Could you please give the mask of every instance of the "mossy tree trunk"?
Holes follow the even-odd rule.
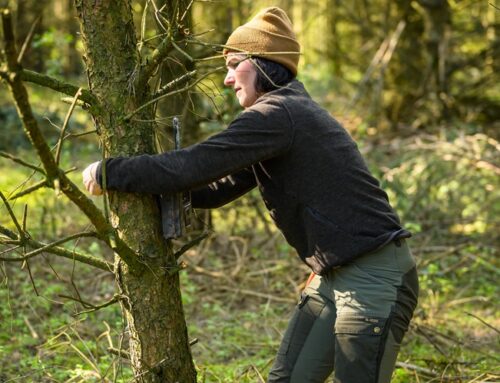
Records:
[[[109,192],[110,220],[124,242],[137,253],[138,264],[124,263],[118,254],[115,263],[116,281],[123,297],[121,301],[128,325],[131,361],[137,382],[196,382],[196,375],[188,343],[187,330],[182,306],[178,275],[176,271],[177,264],[170,245],[162,238],[160,216],[155,199],[151,196]],[[128,156],[154,152],[154,128],[152,122],[139,122],[135,120],[150,121],[154,119],[153,108],[145,108],[130,119],[123,118],[142,105],[149,96],[147,81],[138,81],[144,68],[137,53],[135,32],[129,0],[103,1],[76,0],[75,4],[81,25],[82,37],[85,49],[85,61],[90,89],[100,102],[101,108],[93,115],[107,156]]]

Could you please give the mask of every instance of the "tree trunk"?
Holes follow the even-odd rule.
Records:
[[[335,77],[340,78],[342,77],[341,59],[341,49],[340,40],[341,36],[338,32],[339,14],[341,9],[339,0],[328,0],[327,15],[326,13],[327,23],[327,43],[326,41],[327,55],[330,71]]]
[[[433,90],[437,95],[437,99],[441,101],[442,105],[441,112],[441,117],[447,117],[448,111],[447,101],[448,95],[447,63],[448,59],[448,48],[450,36],[451,17],[449,4],[447,0],[420,0],[419,3],[425,10],[425,39],[427,47],[428,61],[428,66],[427,70],[429,79],[433,79],[434,88]]]
[[[109,192],[111,222],[127,245],[136,251],[141,266],[128,266],[117,256],[115,262],[116,281],[121,293],[124,297],[121,302],[127,320],[129,333],[131,361],[137,382],[196,382],[196,375],[188,343],[187,330],[182,306],[177,269],[177,264],[170,245],[163,240],[157,203],[152,196]],[[75,0],[76,7],[81,26],[81,33],[85,49],[85,61],[90,88],[103,107],[93,116],[105,151],[111,156],[123,155],[128,156],[154,152],[153,125],[150,121],[154,119],[153,108],[146,109],[127,122],[123,117],[141,105],[147,97],[147,89],[134,89],[134,80],[140,68],[131,9],[130,0],[102,1]],[[143,122],[134,121],[135,117]]]

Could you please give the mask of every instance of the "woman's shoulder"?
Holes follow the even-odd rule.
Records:
[[[275,114],[278,113],[288,112],[292,109],[300,108],[308,102],[308,100],[311,100],[304,87],[298,80],[292,80],[291,82],[272,91],[266,93],[257,99],[255,103],[244,111],[244,113],[255,111],[266,114],[271,113]]]

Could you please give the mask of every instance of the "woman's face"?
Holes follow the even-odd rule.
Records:
[[[254,104],[259,96],[255,88],[255,83],[257,74],[256,69],[246,55],[238,53],[229,53],[226,58],[227,74],[223,83],[227,86],[232,86],[235,92],[239,102],[242,107],[246,108]]]

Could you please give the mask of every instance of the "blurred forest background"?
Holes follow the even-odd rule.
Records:
[[[290,14],[303,51],[298,75],[313,97],[346,127],[358,143],[373,173],[379,178],[406,227],[414,233],[410,244],[420,267],[421,296],[413,324],[404,341],[393,382],[500,382],[499,248],[500,242],[500,3],[472,0],[316,0],[212,0],[200,0],[188,3],[184,26],[191,36],[165,64],[159,76],[172,79],[194,69],[204,74],[223,64],[217,44],[223,44],[231,31],[264,6],[278,5]],[[208,230],[211,235],[182,256],[187,268],[181,272],[182,291],[190,337],[199,339],[192,349],[200,382],[262,382],[267,374],[291,312],[309,272],[274,227],[255,190],[230,205],[212,212],[198,212],[191,237]],[[115,291],[113,275],[45,253],[26,264],[0,262],[0,382],[129,382],[132,378],[128,362],[107,350],[124,342],[124,326],[118,305],[84,314],[80,300],[96,306],[112,298]],[[24,67],[86,88],[82,47],[73,2],[68,0],[0,1],[13,12],[19,48],[33,29],[34,34],[22,61]],[[232,92],[222,86],[224,71],[217,71],[183,94],[163,100],[158,109],[158,142],[161,149],[170,145],[172,113],[181,104],[184,146],[224,128],[239,111]],[[11,202],[19,218],[26,204],[29,210],[28,230],[35,238],[49,242],[74,232],[88,230],[84,216],[52,190],[41,189]],[[12,165],[9,155],[36,162],[5,84],[0,85],[0,190],[10,198],[35,183],[28,169]],[[55,144],[68,107],[56,92],[30,84],[30,98],[48,141]],[[61,161],[68,168],[75,166],[80,170],[69,175],[79,185],[81,169],[102,156],[96,135],[86,135],[67,142]],[[138,33],[147,46],[161,28],[161,12],[153,13],[160,6],[150,1],[131,1]],[[94,129],[89,113],[77,108],[72,117],[68,131],[77,133]],[[112,260],[112,254],[90,239],[82,239],[67,246]],[[0,225],[14,229],[4,205],[0,207]],[[175,244],[180,248],[189,238]]]

